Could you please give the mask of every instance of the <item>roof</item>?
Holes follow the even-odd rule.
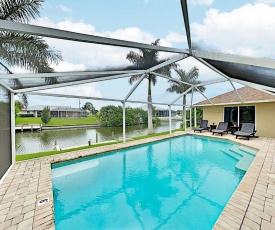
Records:
[[[45,107],[49,107],[50,109],[50,111],[78,111],[83,112],[84,110],[78,108],[74,108],[67,106],[55,106],[39,105],[34,105],[36,106],[31,106],[24,110],[31,111],[42,111]]]
[[[152,106],[156,109],[154,110],[159,110],[157,111],[161,110],[165,111],[166,110],[170,110],[168,108],[164,108],[154,105]],[[148,106],[146,105],[142,105],[140,108],[145,111],[148,111]]]
[[[259,101],[257,102],[275,101],[275,95],[268,93],[246,86],[241,88],[237,89],[241,97],[244,102],[254,102]],[[227,93],[219,95],[215,97],[208,99],[215,104],[228,104],[232,103],[232,104],[236,103],[240,103],[240,100],[238,96],[234,90]],[[195,104],[196,106],[201,105],[211,105],[209,101],[205,100]]]

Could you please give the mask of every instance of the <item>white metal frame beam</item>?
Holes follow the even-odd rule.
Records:
[[[49,85],[40,86],[36,87],[25,88],[25,89],[14,90],[15,93],[24,93],[28,92],[44,90],[49,89],[58,88],[62,87],[78,85],[83,84],[97,82],[107,80],[111,80],[120,78],[129,77],[136,74],[140,74],[145,71],[140,71],[142,72],[138,72],[129,74],[123,74],[110,76],[106,76],[104,77],[91,79],[75,81],[71,82],[61,83]]]
[[[67,77],[72,77],[87,76],[96,77],[93,75],[104,75],[109,74],[107,75],[124,74],[132,74],[139,73],[142,71],[144,72],[145,70],[123,70],[121,71],[86,71],[68,72],[64,72],[44,73],[28,73],[8,74],[0,74],[0,79],[13,79],[32,78],[39,78],[39,79],[44,78],[48,78]],[[98,79],[100,76],[99,77],[96,76]]]
[[[6,89],[11,92],[14,93],[14,90],[12,89],[0,80],[0,85],[1,85]]]
[[[55,94],[51,93],[33,92],[26,92],[26,94],[31,95],[54,97],[70,98],[85,99],[96,100],[107,101],[111,101],[123,103],[124,102],[123,99],[104,98],[93,97],[85,96],[81,96],[65,94]],[[166,106],[171,105],[168,103],[161,103],[155,102],[149,103],[145,101],[141,101],[127,100],[127,103],[147,104],[168,105]],[[175,106],[181,106],[183,105],[176,104],[172,104]]]
[[[177,101],[191,90],[192,90],[193,87],[192,86],[183,93],[171,102],[170,105],[175,105],[173,104]]]
[[[195,58],[199,61],[214,71],[222,76],[228,80],[236,93],[242,103],[243,103],[243,100],[238,91],[232,82],[232,79],[226,75],[224,74],[220,71],[211,65],[201,58]]]
[[[218,83],[227,82],[228,80],[224,78],[221,79],[211,80],[203,82],[202,82],[199,84],[193,85],[196,86],[198,87],[199,86],[204,86],[213,84]]]
[[[126,96],[123,101],[126,102],[128,99],[140,84],[143,80],[145,78],[146,74],[143,74],[140,78],[136,83],[134,86]]]
[[[188,45],[190,54],[192,55],[192,46],[190,30],[189,20],[188,13],[187,1],[185,0],[181,0],[181,4],[182,10],[184,21],[186,33]]]
[[[192,86],[192,84],[185,82],[179,80],[175,78],[163,75],[155,72],[152,72],[150,73],[160,77],[170,80],[175,82],[182,83],[187,85]]]
[[[39,36],[59,39],[66,40],[104,45],[108,45],[121,47],[128,48],[145,49],[161,51],[168,52],[177,53],[190,54],[187,50],[165,47],[134,42],[126,41],[117,39],[113,39],[109,38],[72,32],[56,29],[39,26],[30,25],[21,23],[2,20],[0,20],[0,30],[2,30],[20,33],[35,35]]]
[[[172,64],[188,57],[189,57],[188,55],[184,54],[180,54],[180,55],[175,56],[177,57],[173,57],[169,59],[164,62],[157,65],[148,69],[147,72],[151,72],[156,71],[156,70],[168,65]]]
[[[206,100],[207,100],[213,105],[214,105],[212,101],[202,92],[201,92],[197,86],[194,86],[197,90],[199,92],[204,96]]]

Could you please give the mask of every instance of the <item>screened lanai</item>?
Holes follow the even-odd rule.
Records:
[[[207,99],[211,105],[215,104],[209,100],[222,86],[225,88],[225,92],[234,90],[239,99],[239,103],[246,103],[237,90],[240,86],[246,85],[271,94],[275,94],[275,63],[274,56],[262,57],[258,54],[244,55],[240,52],[235,52],[232,47],[223,50],[218,40],[200,40],[194,35],[194,30],[200,30],[194,23],[195,19],[194,12],[196,7],[187,1],[181,0],[176,7],[178,23],[182,24],[183,36],[183,42],[173,46],[164,42],[167,46],[158,46],[145,43],[137,42],[135,38],[125,40],[112,35],[106,36],[91,33],[82,33],[55,28],[42,26],[38,23],[30,24],[18,23],[10,21],[0,20],[0,31],[13,32],[21,34],[36,35],[50,42],[54,42],[63,54],[65,62],[68,54],[66,48],[70,47],[83,48],[87,50],[87,55],[97,50],[109,64],[99,63],[93,68],[83,69],[80,62],[85,60],[79,60],[79,71],[57,71],[50,73],[32,73],[27,71],[19,73],[8,74],[3,72],[0,76],[1,94],[10,108],[6,111],[4,116],[6,120],[1,126],[2,145],[5,150],[1,155],[1,177],[15,160],[14,105],[14,97],[18,94],[25,94],[46,97],[88,99],[123,105],[123,141],[126,142],[125,125],[125,108],[130,105],[147,104],[147,77],[149,73],[157,76],[158,82],[155,87],[159,87],[158,93],[162,90],[163,94],[154,94],[153,88],[153,105],[167,106],[170,112],[170,134],[171,132],[171,110],[175,107],[181,109],[183,96],[187,94],[187,104],[185,109],[193,108],[195,103]],[[139,49],[155,50],[163,60],[160,64],[138,67],[124,63],[111,63],[115,55],[125,55],[132,51],[139,53]],[[190,63],[196,65],[205,70],[200,76],[200,83],[196,84],[180,81],[174,73],[170,76],[159,74],[156,70],[176,62],[182,69],[191,67]],[[95,96],[83,95],[82,92],[71,94],[59,93],[58,89],[65,87],[73,87],[77,85],[86,85],[94,83],[107,89],[101,96]],[[169,94],[165,89],[170,86],[168,81],[180,82],[187,85],[188,89],[182,94]],[[143,76],[132,85],[128,84],[129,77],[138,75]],[[114,88],[117,93],[108,93],[108,88]],[[84,57],[93,59],[95,63],[98,55]],[[199,90],[198,86],[205,86],[205,93]],[[229,36],[238,36],[238,31],[236,27],[236,33]],[[218,35],[222,35],[223,31],[218,31]],[[10,97],[4,97],[6,91]],[[168,8],[169,12],[173,13],[173,9]],[[158,30],[162,30],[160,25]],[[263,38],[262,43],[266,42]]]

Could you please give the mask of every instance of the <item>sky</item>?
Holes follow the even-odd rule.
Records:
[[[161,46],[188,49],[183,18],[179,0],[80,0],[46,0],[40,12],[40,17],[30,22],[31,24],[94,35],[145,43],[149,44],[160,37]],[[188,1],[188,5],[191,34],[193,46],[205,50],[255,57],[275,59],[275,45],[274,41],[275,33],[275,0],[256,0],[252,1],[238,0],[223,1],[219,0],[194,0]],[[48,44],[53,48],[62,52],[63,60],[60,64],[51,66],[58,72],[92,70],[103,69],[107,67],[117,67],[129,65],[126,55],[133,49],[106,46],[45,38]],[[128,82],[128,78],[82,85],[75,87],[66,87],[45,91],[56,93],[95,97],[116,98],[121,99],[125,97],[132,87]],[[199,68],[199,80],[203,81],[222,78],[220,76],[191,57],[178,63],[182,69],[189,71],[194,65]],[[79,107],[79,100],[47,97],[29,96],[29,105],[66,105],[74,107]],[[177,98],[176,94],[165,92],[169,85],[166,80],[158,77],[158,82],[153,88],[152,96],[154,102],[170,102]],[[212,85],[206,87],[205,93],[209,98],[232,90],[232,86],[228,82]],[[145,80],[129,99],[147,101],[147,83]],[[87,100],[80,100],[81,105],[88,101],[92,102],[98,110],[103,105],[115,103]],[[176,55],[163,52],[159,52],[159,58],[168,58]],[[205,99],[202,95],[194,93],[194,103]],[[25,72],[24,70],[17,68],[11,68],[15,72]],[[188,95],[188,102],[191,103],[191,97]],[[235,87],[241,87],[237,83]],[[130,106],[140,106],[130,104]]]

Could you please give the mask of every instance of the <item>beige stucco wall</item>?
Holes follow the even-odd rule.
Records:
[[[209,125],[213,123],[217,124],[224,119],[224,107],[233,106],[256,106],[256,123],[257,135],[264,137],[275,137],[275,102],[263,102],[265,103],[244,104],[217,106],[208,106],[203,108],[203,119],[209,120],[208,121]]]

